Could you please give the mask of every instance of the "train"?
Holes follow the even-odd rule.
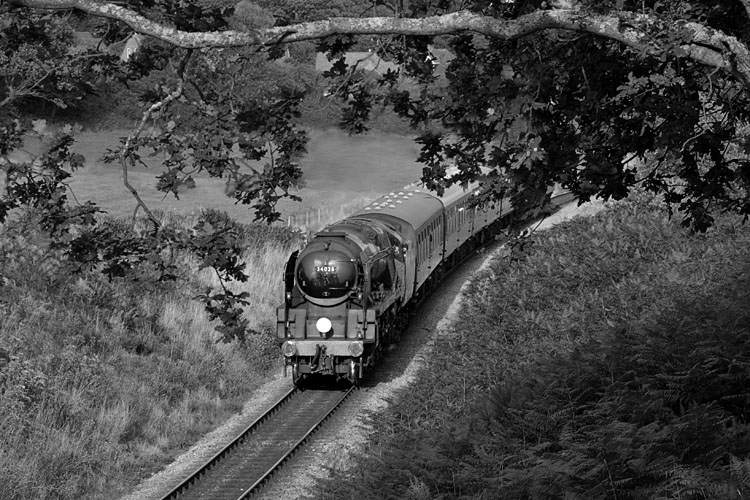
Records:
[[[357,385],[391,344],[396,342],[415,308],[437,285],[446,272],[503,229],[513,209],[507,199],[481,205],[476,203],[479,185],[452,186],[439,196],[415,183],[382,196],[347,218],[331,224],[315,234],[302,248],[291,254],[284,269],[284,303],[277,308],[277,338],[284,360],[284,375],[291,371],[293,385],[301,386],[314,377],[330,375]]]

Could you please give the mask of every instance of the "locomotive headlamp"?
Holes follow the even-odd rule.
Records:
[[[348,350],[350,354],[354,357],[358,357],[362,355],[364,350],[363,342],[359,341],[354,341],[356,342],[351,342],[348,347]]]
[[[289,341],[287,341],[282,344],[281,351],[282,349],[282,354],[286,357],[291,357],[297,354],[297,350],[295,342]]]
[[[321,318],[317,320],[316,325],[317,330],[321,333],[324,334],[328,333],[331,330],[332,326],[330,319],[323,317],[321,317]]]

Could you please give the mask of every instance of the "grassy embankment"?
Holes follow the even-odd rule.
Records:
[[[183,258],[184,277],[177,283],[144,289],[143,285],[122,280],[109,281],[93,272],[74,277],[66,273],[64,262],[32,233],[18,232],[12,224],[0,233],[0,343],[14,358],[0,373],[0,499],[79,499],[104,498],[104,487],[122,491],[169,462],[174,456],[240,408],[249,394],[277,369],[278,352],[269,323],[282,292],[279,274],[287,255],[296,244],[290,231],[263,227],[248,228],[246,257],[253,281],[241,286],[252,295],[246,313],[252,327],[260,331],[242,344],[216,343],[216,334],[200,304],[190,299],[216,279],[207,270],[197,272],[195,263]]]
[[[650,201],[621,201],[595,218],[574,220],[533,237],[533,251],[527,254],[507,253],[473,279],[452,335],[440,340],[418,383],[376,423],[372,443],[356,467],[324,484],[320,498],[489,499],[638,498],[733,499],[750,498],[750,228],[735,217],[722,216],[708,234],[691,236]]]
[[[240,408],[250,393],[278,370],[279,354],[268,330],[275,318],[275,307],[283,298],[281,271],[296,241],[286,228],[248,227],[245,258],[251,279],[238,287],[251,293],[246,313],[251,327],[262,334],[249,336],[247,344],[216,344],[216,335],[201,305],[190,299],[217,282],[209,271],[197,272],[194,261],[184,260],[184,276],[178,283],[145,290],[142,285],[122,280],[109,281],[94,273],[70,276],[63,261],[32,228],[10,224],[0,228],[0,345],[14,358],[0,372],[0,496],[3,500],[48,498],[78,500],[104,498],[104,487],[123,492],[161,467]],[[282,206],[285,215],[313,214],[315,224],[319,208],[330,217],[339,218],[375,196],[411,181],[418,176],[414,143],[408,138],[390,135],[348,138],[340,132],[311,132],[310,154],[304,159],[307,185],[301,192],[303,204]],[[114,217],[128,217],[135,204],[121,184],[119,168],[96,161],[106,149],[117,145],[117,130],[80,133],[76,147],[88,160],[86,168],[76,173],[71,187],[78,200],[93,199]],[[224,196],[222,181],[201,178],[197,189],[184,193],[178,203],[153,189],[158,163],[150,169],[136,168],[129,177],[150,206],[166,214],[171,223],[193,227],[198,208],[227,210],[239,220],[249,221],[253,215]],[[27,146],[31,155],[41,145],[32,143]]]

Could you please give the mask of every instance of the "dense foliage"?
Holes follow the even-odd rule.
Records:
[[[540,499],[565,498],[744,498],[750,490],[749,398],[750,320],[748,313],[748,229],[735,217],[720,217],[706,238],[688,237],[659,211],[657,203],[622,202],[593,218],[576,220],[532,237],[523,251],[507,251],[472,281],[452,333],[440,339],[417,384],[385,414],[374,420],[373,443],[355,468],[327,483],[327,491],[319,498],[517,498]]]
[[[686,225],[703,232],[712,222],[712,210],[717,208],[750,214],[747,194],[750,166],[745,158],[726,154],[730,145],[739,144],[746,153],[747,87],[732,74],[712,70],[686,57],[683,45],[691,36],[684,27],[688,21],[697,21],[735,36],[747,44],[747,16],[739,2],[618,2],[618,8],[659,16],[648,36],[657,49],[647,54],[642,48],[624,46],[619,42],[589,34],[543,33],[508,41],[461,33],[446,41],[454,57],[447,70],[447,89],[425,86],[417,96],[395,91],[389,94],[398,111],[411,118],[414,124],[443,126],[417,138],[424,146],[420,161],[426,164],[423,178],[430,187],[441,188],[447,184],[446,165],[453,164],[459,168],[454,183],[480,179],[491,197],[510,194],[517,207],[540,202],[550,182],[558,182],[576,192],[584,202],[592,197],[622,199],[637,183],[662,196],[666,203],[684,212]],[[513,19],[541,8],[543,1],[478,3],[468,7],[500,19]],[[426,40],[387,45],[397,48],[398,57],[424,58],[427,53]],[[616,2],[575,2],[590,5],[591,12],[607,12]],[[416,70],[423,82],[433,68],[411,64],[404,69]],[[425,13],[441,12],[438,8],[421,5]],[[646,171],[636,172],[638,162],[648,164]],[[480,173],[485,166],[491,171]]]
[[[109,54],[92,49],[78,51],[68,16],[9,13],[1,42],[5,60],[0,107],[0,167],[4,173],[0,201],[0,223],[13,218],[30,208],[37,217],[41,228],[51,237],[52,248],[62,251],[71,262],[75,271],[97,269],[109,278],[127,276],[148,286],[152,281],[161,282],[178,279],[180,274],[171,258],[178,251],[188,251],[200,257],[202,266],[214,268],[220,279],[220,290],[207,290],[197,295],[214,317],[222,320],[218,328],[227,340],[244,337],[251,330],[242,316],[246,296],[234,294],[224,283],[234,280],[246,281],[237,231],[229,225],[200,224],[189,230],[165,227],[133,191],[140,207],[150,216],[152,226],[141,231],[115,230],[100,221],[103,208],[72,196],[68,186],[76,170],[83,167],[86,159],[72,150],[75,132],[72,126],[50,127],[45,120],[35,119],[37,107],[47,102],[64,109],[78,106],[110,79],[137,80],[130,85],[142,91],[141,98],[147,103],[161,99],[172,77],[162,67],[171,57],[164,45],[144,48],[126,67]],[[178,197],[181,190],[194,185],[194,177],[202,173],[227,178],[227,190],[242,202],[255,205],[261,217],[271,220],[278,216],[272,206],[298,182],[301,174],[295,162],[304,150],[306,138],[290,121],[301,98],[301,93],[276,84],[273,67],[255,79],[256,87],[243,87],[239,81],[247,72],[247,66],[258,65],[258,57],[246,52],[222,57],[207,57],[186,70],[189,54],[183,54],[183,70],[195,72],[191,86],[177,102],[162,112],[164,132],[126,138],[123,148],[106,155],[104,161],[122,161],[125,174],[128,167],[141,161],[141,154],[162,155],[165,169],[157,179],[157,188]],[[12,155],[32,136],[42,141],[44,149],[29,161],[17,161]],[[232,75],[237,81],[215,81],[208,77],[218,67],[222,73]],[[143,262],[151,265],[150,275],[133,273]],[[259,169],[247,165],[250,160],[259,163],[264,157],[271,160]],[[269,102],[269,92],[284,96],[283,100]],[[227,127],[226,114],[235,116],[234,128]],[[153,73],[146,88],[138,81]],[[237,146],[231,151],[223,150],[226,143]],[[277,194],[277,186],[285,186],[284,194]],[[105,35],[99,43],[106,44],[110,40]],[[232,93],[234,86],[247,90]]]
[[[227,33],[238,41],[190,38],[203,46],[247,45],[256,47],[193,51],[150,40],[119,78],[132,79],[167,70],[162,79],[141,95],[145,107],[143,121],[112,158],[131,164],[152,149],[170,157],[159,180],[160,189],[173,194],[190,187],[200,172],[229,179],[228,195],[254,207],[258,220],[277,220],[276,203],[300,183],[299,156],[305,153],[305,133],[296,126],[300,102],[311,80],[275,79],[266,60],[283,56],[286,39],[292,40],[309,25],[297,24],[285,33],[284,25],[339,16],[387,16],[442,21],[431,16],[471,13],[481,16],[467,27],[446,28],[436,37],[425,22],[424,36],[403,36],[379,17],[386,35],[361,40],[346,33],[363,31],[352,21],[336,29],[341,36],[305,35],[321,39],[318,48],[335,59],[359,42],[399,67],[376,78],[340,57],[329,72],[328,93],[344,102],[340,124],[352,132],[363,132],[377,103],[390,106],[420,131],[425,184],[439,190],[451,183],[481,180],[485,200],[509,195],[519,207],[542,205],[548,186],[558,182],[578,193],[583,201],[595,196],[620,199],[639,183],[684,213],[685,224],[701,232],[711,225],[715,208],[747,215],[750,168],[744,157],[748,75],[747,24],[750,5],[745,2],[612,0],[472,2],[435,1],[371,2],[366,1],[242,3],[195,1],[185,2],[132,2],[117,16],[96,10],[97,4],[77,3],[77,8],[103,16],[101,21],[86,21],[92,31],[103,34],[102,44],[122,41],[130,30],[111,17],[170,40],[166,28],[180,30],[173,43],[206,32]],[[2,12],[4,27],[3,52],[16,61],[28,56],[29,46],[48,45],[55,48],[31,56],[36,63],[50,57],[54,63],[27,71],[34,90],[26,93],[61,104],[88,90],[83,83],[124,71],[101,62],[88,66],[95,76],[81,73],[79,61],[64,54],[60,29],[49,33],[40,28],[69,16],[6,8]],[[510,29],[529,28],[514,35],[480,35],[464,29],[484,30],[482,23],[501,22]],[[434,47],[446,47],[452,55],[448,67],[435,68]],[[6,76],[3,101],[15,100],[19,84]],[[12,131],[6,125],[3,143],[14,144]],[[16,0],[15,4],[35,6],[35,0]],[[637,173],[634,163],[647,164],[649,169]]]

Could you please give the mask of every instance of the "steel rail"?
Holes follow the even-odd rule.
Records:
[[[297,441],[294,445],[290,447],[288,451],[271,466],[268,471],[251,486],[237,499],[243,500],[248,498],[276,472],[281,465],[293,455],[333,414],[357,387],[353,386],[347,390],[326,415],[323,416],[315,423],[311,427],[304,436]]]
[[[203,465],[189,475],[186,479],[176,486],[168,493],[161,500],[172,500],[176,498],[186,490],[198,479],[217,464],[232,450],[245,440],[249,436],[253,434],[258,427],[275,413],[281,409],[300,389],[294,387],[285,394],[269,409],[257,418],[242,431],[227,445],[220,450],[210,459]]]
[[[231,462],[237,460],[237,456],[231,454],[240,446],[252,442],[247,438],[256,432],[263,434],[260,430],[265,422],[273,417],[282,416],[281,409],[294,397],[309,392],[314,395],[316,391],[302,391],[296,388],[292,388],[268,410],[240,433],[234,440],[219,451],[208,461],[164,496],[161,500],[174,500],[185,496],[190,497],[197,494],[190,489],[194,487],[199,489],[208,485],[200,483],[205,480],[213,481],[204,477],[222,471],[220,462],[224,459],[231,468]],[[247,499],[269,480],[271,476],[307,442],[310,438],[333,414],[352,393],[356,387],[350,387],[337,398],[333,398],[328,409],[314,420],[305,424],[298,435],[304,433],[282,452],[281,456],[273,464],[264,466],[265,471],[252,476],[257,478],[250,487],[244,487],[238,496],[231,496],[238,500]]]

